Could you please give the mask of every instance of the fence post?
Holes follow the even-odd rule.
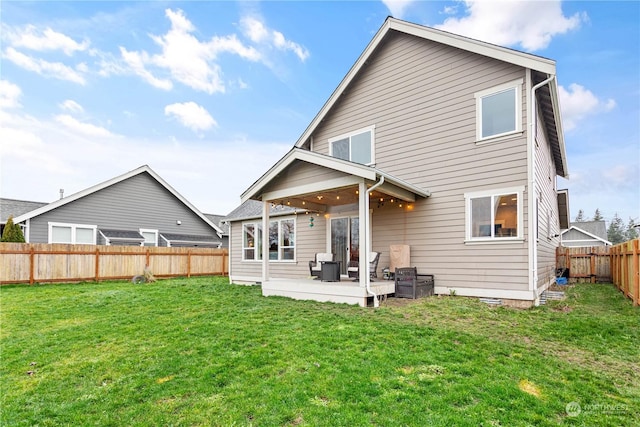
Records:
[[[145,257],[145,265],[146,267],[150,267],[150,251],[147,247]]]
[[[99,250],[96,246],[95,255],[95,281],[98,282],[99,280],[99,259],[100,253],[99,255]]]
[[[34,285],[34,267],[35,269],[34,262],[34,250],[33,246],[31,246],[29,254],[30,264],[30,272],[29,281],[30,285]]]
[[[632,261],[633,267],[634,289],[634,306],[640,305],[640,271],[639,248],[640,239],[636,239],[631,242],[633,247],[633,257]]]
[[[187,253],[187,278],[190,278],[191,276],[191,249],[189,249]]]
[[[597,249],[593,246],[590,251],[590,283],[593,283],[592,284],[596,282],[596,252],[593,250]]]

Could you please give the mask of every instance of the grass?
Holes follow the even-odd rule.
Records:
[[[640,425],[640,312],[611,285],[579,285],[567,288],[567,300],[528,310],[489,307],[473,299],[446,296],[413,301],[390,301],[379,309],[261,297],[260,288],[229,285],[226,278],[172,279],[143,285],[118,282],[36,286],[5,286],[0,289],[1,317],[0,426],[32,426],[89,425],[112,426],[282,425],[389,426],[401,425],[460,426],[580,425]]]

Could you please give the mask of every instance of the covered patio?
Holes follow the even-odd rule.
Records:
[[[370,254],[372,250],[371,239],[372,226],[370,213],[373,206],[386,202],[410,209],[417,199],[429,197],[429,193],[373,167],[344,160],[298,148],[294,148],[247,190],[242,196],[242,201],[257,200],[262,202],[262,254],[269,254],[269,228],[271,207],[278,205],[302,209],[308,214],[328,217],[338,208],[351,207],[357,214],[358,251],[349,258],[353,261],[357,261],[359,266],[357,282],[345,278],[339,282],[324,282],[313,280],[308,276],[294,279],[271,277],[269,256],[263,256],[261,262],[261,282],[263,295],[277,295],[300,299],[349,303],[366,306],[369,299],[377,307],[381,296],[394,293],[394,283],[383,280],[372,282],[370,276]],[[315,252],[327,252],[332,242],[324,242]]]

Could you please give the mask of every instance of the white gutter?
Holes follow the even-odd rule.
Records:
[[[537,240],[535,227],[537,223],[536,219],[538,214],[536,201],[537,193],[537,181],[535,165],[536,165],[536,143],[535,139],[537,122],[537,116],[535,92],[541,87],[549,83],[555,79],[555,75],[550,75],[552,76],[537,84],[531,88],[530,129],[528,136],[530,147],[530,162],[529,169],[531,173],[530,186],[529,184],[528,223],[529,247],[531,255],[530,290],[535,291],[537,287],[538,278],[537,269],[538,265]]]
[[[368,293],[374,297],[374,306],[375,308],[379,307],[379,301],[377,295],[371,290],[370,283],[370,262],[369,258],[370,254],[369,247],[369,242],[371,233],[370,226],[370,218],[369,214],[370,204],[369,195],[370,194],[365,194],[365,228],[367,232],[365,236],[365,243],[360,245],[361,249],[364,247],[365,253],[365,272],[366,270],[365,286]],[[371,192],[383,184],[385,180],[384,176],[381,176],[379,181],[367,190],[367,193]]]

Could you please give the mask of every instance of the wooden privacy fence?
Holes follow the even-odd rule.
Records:
[[[594,247],[558,247],[556,250],[556,267],[559,269],[569,268],[569,278],[571,282],[583,283],[612,282],[611,272],[610,251],[611,246],[596,246]]]
[[[613,282],[623,294],[631,299],[637,307],[640,303],[640,239],[636,239],[613,246],[583,247],[582,248],[560,247],[556,249],[556,265],[558,269],[569,268],[569,278],[571,282]]]
[[[624,295],[632,299],[635,306],[640,305],[640,239],[636,239],[620,244],[616,245],[611,248],[611,266],[613,282]]]
[[[56,282],[73,282],[77,281],[130,279],[135,275],[142,274],[145,266],[149,266],[153,274],[158,277],[217,275],[228,275],[228,249],[198,248],[180,248],[125,246],[111,246],[52,244],[0,243],[0,284],[17,283]]]

